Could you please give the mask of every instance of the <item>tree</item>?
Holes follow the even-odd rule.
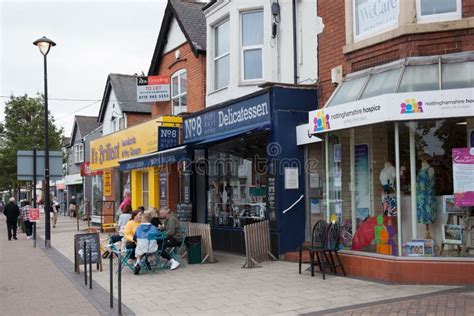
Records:
[[[13,188],[17,188],[19,184],[17,180],[17,162],[16,154],[18,150],[31,150],[35,148],[39,150],[44,150],[44,100],[43,96],[39,95],[35,98],[26,95],[18,97],[12,96],[6,104],[5,111],[5,121],[0,127],[0,166],[0,190]],[[63,129],[55,126],[54,118],[49,113],[48,129],[49,127],[49,150],[60,150],[63,136]]]

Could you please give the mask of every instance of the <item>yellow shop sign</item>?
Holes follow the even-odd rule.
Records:
[[[90,155],[91,159],[90,166],[91,171],[119,166],[119,160],[134,157],[153,152],[157,150],[157,128],[159,123],[155,120],[152,120],[126,129],[112,134],[107,135],[91,142],[90,147]]]

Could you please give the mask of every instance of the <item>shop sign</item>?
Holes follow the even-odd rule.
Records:
[[[215,137],[220,135],[224,136],[228,132],[240,131],[245,132],[271,123],[270,114],[270,102],[268,94],[262,94],[249,99],[243,100],[219,109],[192,116],[184,119],[184,125],[183,129],[184,135],[184,143],[194,142],[203,140],[211,136]]]
[[[153,102],[170,101],[170,80],[169,76],[141,76],[137,78],[137,102]]]
[[[81,176],[84,177],[88,177],[102,174],[102,171],[99,170],[93,171],[90,170],[90,162],[84,162],[82,163],[81,164]]]
[[[39,208],[30,208],[29,211],[29,218],[30,222],[39,222],[40,220],[40,212]]]
[[[354,16],[355,38],[356,40],[362,37],[376,34],[395,26],[398,24],[399,8],[399,0],[354,0]]]
[[[161,171],[159,175],[159,190],[160,194],[159,199],[159,206],[162,207],[167,207],[168,205],[168,173],[165,171]]]
[[[474,206],[474,147],[469,148],[456,148],[452,149],[453,169],[454,202],[456,206]]]
[[[91,141],[90,146],[90,157],[91,155],[90,168],[91,171],[99,170],[116,167],[119,165],[119,161],[153,152],[157,150],[157,124],[156,120],[152,120],[145,123],[140,124],[112,134],[107,135],[98,139]]]
[[[158,129],[158,149],[159,151],[178,146],[179,144],[179,128],[177,127],[173,127],[159,126]]]
[[[474,89],[468,88],[466,89],[458,89],[388,94],[325,108],[309,112],[310,133],[312,134],[344,129],[391,121],[409,121],[421,119],[434,119],[454,117],[468,117],[473,115],[474,111]]]
[[[104,196],[112,196],[112,173],[109,171],[104,171],[103,174],[103,191]]]

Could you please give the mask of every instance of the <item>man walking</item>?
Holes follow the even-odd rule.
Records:
[[[15,199],[13,197],[9,199],[9,203],[5,206],[4,213],[6,217],[8,236],[8,240],[11,240],[12,236],[15,241],[17,238],[16,234],[17,232],[17,221],[19,214],[20,216],[20,211],[18,206],[16,203]]]

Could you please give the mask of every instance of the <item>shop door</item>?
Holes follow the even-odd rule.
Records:
[[[207,172],[197,172],[196,175],[196,222],[201,223],[206,223],[206,210],[207,206],[206,202],[207,190],[206,177],[207,179]],[[196,169],[202,171],[206,170],[206,166],[204,162],[198,164]]]

